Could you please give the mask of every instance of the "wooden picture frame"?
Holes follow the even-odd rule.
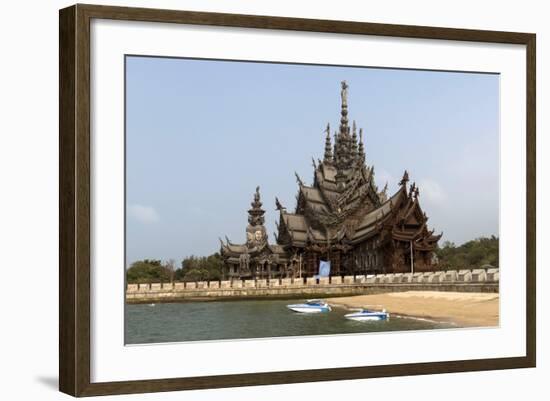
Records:
[[[59,297],[59,391],[75,396],[86,396],[276,384],[472,371],[534,367],[536,362],[536,282],[535,261],[536,239],[535,110],[535,47],[536,39],[535,34],[338,21],[149,9],[86,5],[76,5],[60,10],[59,23],[60,32],[59,119],[60,128],[59,213],[60,234]],[[90,379],[91,346],[90,320],[90,97],[90,21],[95,18],[102,19],[165,23],[332,33],[511,44],[526,45],[527,99],[526,139],[527,143],[527,174],[526,281],[526,357],[517,357],[390,365],[303,370],[144,380],[92,383]]]

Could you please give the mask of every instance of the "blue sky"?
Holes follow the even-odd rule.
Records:
[[[388,180],[390,192],[394,192],[405,168],[419,186],[421,203],[429,218],[429,226],[445,233],[443,239],[459,244],[479,236],[498,235],[499,161],[499,75],[467,73],[199,60],[131,56],[126,59],[126,145],[127,263],[144,258],[180,260],[188,255],[207,255],[219,250],[218,238],[226,235],[234,242],[244,242],[247,213],[256,186],[260,185],[270,240],[274,242],[275,220],[275,195],[287,208],[294,209],[297,190],[294,170],[309,184],[312,180],[312,157],[323,158],[324,129],[328,121],[335,130],[339,123],[341,80],[349,83],[349,117],[363,128],[368,165],[375,165],[375,176],[380,189]]]

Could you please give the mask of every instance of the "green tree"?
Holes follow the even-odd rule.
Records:
[[[441,247],[435,251],[439,259],[440,266],[445,269],[477,268],[486,265],[490,265],[498,267],[499,263],[499,239],[495,236],[489,237],[482,237],[465,243],[457,247],[454,243],[447,241],[443,243]]]
[[[184,259],[181,263],[181,268],[176,269],[175,261],[171,259],[166,261],[164,264],[159,260],[146,259],[132,263],[130,267],[127,271],[127,283],[134,283],[166,282],[183,281],[211,281],[223,279],[223,261],[218,252],[208,256],[199,257],[192,255]]]
[[[203,268],[194,268],[188,271],[187,271],[183,277],[184,281],[206,281],[210,280],[210,276],[209,271]]]
[[[218,280],[222,279],[222,275],[223,261],[221,257],[218,253],[216,253],[206,257],[200,257],[192,256],[185,258],[182,262],[182,268],[176,272],[176,277],[184,281],[193,281]]]
[[[159,282],[170,281],[170,272],[162,264],[160,260],[155,260],[145,259],[143,260],[134,262],[127,270],[126,274],[128,283],[140,283]]]

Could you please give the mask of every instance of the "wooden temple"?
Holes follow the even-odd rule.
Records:
[[[348,119],[348,86],[344,80],[341,90],[341,116],[339,128],[334,134],[332,143],[330,126],[327,125],[323,159],[314,164],[313,184],[307,186],[296,173],[298,188],[296,209],[291,213],[276,199],[279,218],[277,225],[276,244],[270,246],[264,224],[264,215],[258,186],[249,212],[246,243],[241,245],[221,241],[221,254],[225,263],[225,277],[254,278],[309,277],[318,274],[320,261],[331,261],[331,275],[351,275],[385,273],[430,271],[436,268],[437,260],[434,251],[442,234],[436,235],[427,226],[428,217],[421,207],[419,200],[419,188],[413,183],[409,185],[409,174],[405,171],[396,193],[389,197],[387,193],[387,183],[381,192],[375,183],[374,166],[367,165],[362,130],[358,134],[355,122],[350,126]]]

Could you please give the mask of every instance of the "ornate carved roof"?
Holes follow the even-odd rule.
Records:
[[[326,128],[324,159],[314,166],[313,185],[307,185],[298,177],[299,187],[295,212],[291,213],[279,207],[280,215],[278,227],[278,242],[285,245],[304,246],[308,243],[327,243],[345,240],[351,243],[357,243],[384,230],[394,234],[386,236],[399,240],[423,239],[425,246],[432,246],[441,237],[429,235],[425,229],[427,218],[419,205],[417,184],[412,184],[408,190],[409,175],[406,170],[400,183],[400,189],[388,199],[387,184],[380,192],[375,182],[374,166],[367,166],[362,128],[358,139],[355,121],[350,131],[348,119],[348,85],[342,81],[341,97],[342,101],[339,131],[334,133],[334,145],[331,149],[330,124]],[[389,229],[393,224],[402,227],[396,230]]]
[[[363,132],[360,128],[358,137],[354,120],[350,129],[348,118],[348,86],[344,80],[341,91],[341,115],[339,129],[334,134],[334,141],[331,141],[330,124],[326,126],[324,145],[324,158],[317,163],[313,161],[313,183],[308,185],[295,173],[298,186],[297,202],[294,213],[289,213],[276,198],[277,209],[280,213],[276,236],[277,245],[268,245],[264,226],[264,215],[258,187],[249,211],[249,225],[247,229],[248,243],[241,245],[222,242],[221,251],[224,256],[235,257],[243,253],[248,253],[252,256],[267,253],[282,255],[292,247],[316,246],[321,247],[333,246],[348,247],[352,244],[359,243],[375,235],[379,235],[379,241],[410,241],[418,250],[433,250],[442,235],[435,235],[427,227],[427,217],[420,206],[418,187],[414,183],[409,186],[409,173],[405,171],[398,190],[389,199],[387,194],[388,184],[380,192],[375,181],[374,166],[367,166]],[[250,235],[257,234],[259,229],[263,233],[261,241],[251,240]]]

